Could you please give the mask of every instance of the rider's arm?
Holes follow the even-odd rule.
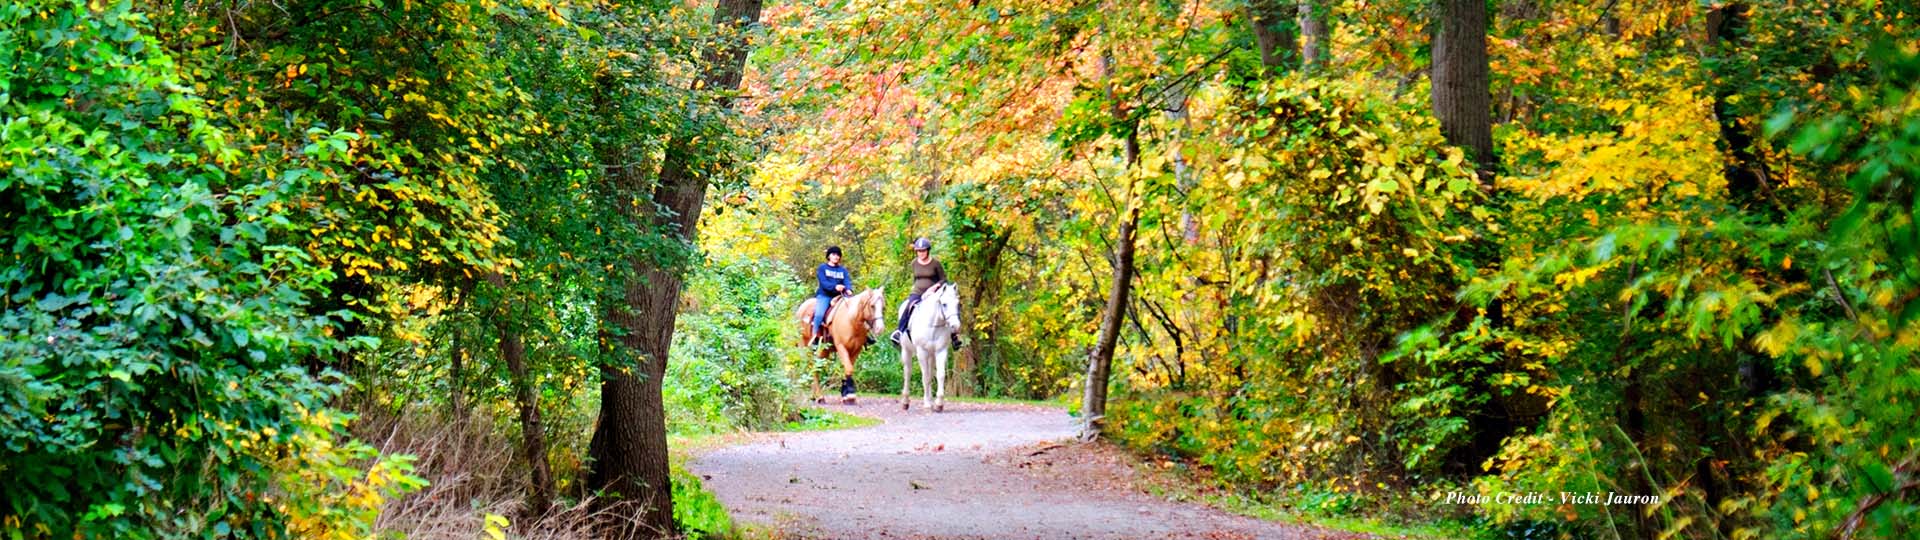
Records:
[[[934,283],[943,283],[949,281],[943,265],[938,260],[933,261],[934,275]]]

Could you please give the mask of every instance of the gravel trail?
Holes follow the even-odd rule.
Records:
[[[747,443],[708,451],[689,464],[739,522],[773,528],[781,538],[832,539],[1280,539],[1357,538],[1350,534],[1235,516],[1197,504],[1173,502],[1132,489],[1132,469],[1120,453],[1105,445],[1073,443],[1074,419],[1058,408],[1003,404],[949,403],[943,414],[923,410],[916,399],[913,410],[902,412],[894,400],[866,398],[859,406],[828,405],[833,410],[882,419],[882,425],[838,431],[760,434]]]

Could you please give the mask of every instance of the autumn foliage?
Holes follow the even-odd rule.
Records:
[[[1920,189],[1920,10],[1909,3],[1865,0],[1317,0],[747,1],[676,1],[298,0],[236,4],[29,0],[0,10],[0,373],[0,531],[13,538],[356,538],[433,526],[393,522],[396,510],[444,494],[461,530],[496,536],[556,514],[604,534],[725,533],[726,515],[686,474],[670,477],[664,437],[789,423],[796,362],[784,318],[824,245],[843,245],[858,284],[905,290],[909,240],[926,235],[965,295],[954,394],[1085,400],[1087,429],[1250,501],[1300,512],[1453,520],[1492,538],[1912,538],[1920,518]],[[354,433],[434,423],[453,443],[492,442],[508,496],[420,491],[430,472]],[[1446,496],[1539,491],[1659,496],[1654,504],[1452,505]],[[599,423],[601,412],[630,410],[639,428]]]
[[[1428,95],[1429,34],[1445,21],[1424,2],[1297,2],[1275,20],[1262,2],[1040,2],[798,4],[768,10],[774,42],[752,87],[775,142],[733,211],[708,218],[794,239],[746,246],[750,252],[802,263],[822,237],[857,245],[852,260],[885,269],[902,264],[906,239],[929,233],[972,298],[962,385],[991,395],[1078,396],[1123,240],[1136,245],[1105,433],[1141,450],[1192,463],[1221,483],[1301,509],[1397,508],[1476,515],[1491,527],[1588,537],[1784,538],[1841,536],[1894,538],[1912,535],[1920,451],[1913,441],[1920,243],[1914,224],[1916,23],[1913,9],[1883,2],[1492,2],[1487,40],[1494,156],[1471,156],[1441,135]],[[1593,491],[1661,495],[1663,503],[1642,507],[1559,504],[1455,509],[1438,503],[1443,492]]]

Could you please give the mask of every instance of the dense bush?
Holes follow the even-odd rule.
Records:
[[[405,415],[450,406],[465,415],[563,411],[545,424],[558,467],[570,474],[582,466],[599,369],[631,355],[607,344],[599,316],[635,260],[685,258],[633,209],[651,207],[638,183],[627,155],[654,155],[670,137],[691,133],[709,143],[679,151],[696,161],[733,151],[724,116],[687,103],[703,93],[671,79],[700,66],[714,26],[675,3],[306,0],[235,4],[35,1],[0,6],[0,165],[0,475],[0,532],[16,537],[367,537],[394,496],[420,486],[407,460],[346,439],[347,409]],[[506,439],[535,440],[534,423],[487,423]]]
[[[738,429],[771,429],[789,420],[802,360],[790,314],[810,289],[793,278],[793,271],[780,263],[757,260],[713,258],[693,273],[688,282],[686,303],[675,334],[673,361],[668,367],[665,393],[672,430],[683,433],[704,433]]]
[[[334,275],[300,245],[300,234],[279,209],[309,192],[324,170],[340,163],[358,134],[313,128],[279,175],[246,168],[232,139],[140,15],[125,3],[91,7],[71,2],[27,2],[0,6],[0,55],[10,67],[0,93],[0,225],[6,232],[7,261],[0,276],[0,477],[0,521],[7,530],[39,537],[322,536],[363,534],[382,498],[408,486],[406,461],[382,460],[366,472],[367,447],[338,440],[345,419],[327,409],[340,387],[339,374],[311,368],[308,360],[348,350],[336,328],[348,315],[316,309],[311,301]]]

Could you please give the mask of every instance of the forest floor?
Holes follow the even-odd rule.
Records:
[[[942,414],[925,410],[916,398],[911,411],[901,411],[896,400],[866,396],[859,405],[827,405],[826,409],[879,419],[879,425],[847,430],[757,434],[698,452],[689,465],[740,524],[778,538],[813,539],[1025,539],[1155,538],[1160,539],[1284,539],[1365,538],[1369,536],[1238,516],[1194,503],[1169,501],[1151,494],[1138,460],[1110,444],[1074,442],[1075,420],[1059,408],[1025,404],[950,402]]]

